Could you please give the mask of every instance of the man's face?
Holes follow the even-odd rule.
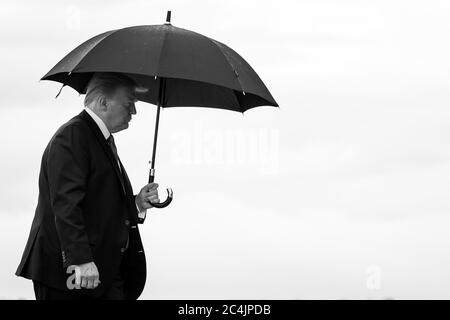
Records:
[[[136,114],[135,103],[136,100],[131,89],[124,87],[118,87],[115,91],[111,96],[106,98],[107,109],[105,115],[106,120],[108,128],[112,134],[113,133],[126,129],[129,125],[129,121],[131,120],[132,114]]]

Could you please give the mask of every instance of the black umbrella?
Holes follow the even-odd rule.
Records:
[[[154,169],[160,108],[191,106],[224,109],[241,112],[257,106],[278,106],[263,82],[249,64],[236,52],[224,44],[195,32],[173,26],[170,22],[171,12],[168,10],[166,23],[162,25],[135,26],[106,32],[91,38],[73,50],[52,68],[41,80],[53,80],[73,88],[81,94],[86,92],[87,84],[95,72],[115,72],[122,73],[130,77],[141,87],[148,89],[137,93],[137,99],[157,105],[157,112],[149,182],[154,182]],[[153,206],[160,208],[167,206],[171,202],[173,195],[169,187],[167,200],[162,203],[152,203]]]

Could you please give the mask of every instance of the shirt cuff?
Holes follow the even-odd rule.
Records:
[[[138,218],[143,219],[145,219],[147,211],[147,209],[146,209],[142,211],[140,211],[138,205],[135,203],[138,214]]]

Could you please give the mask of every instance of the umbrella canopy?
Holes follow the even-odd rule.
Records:
[[[160,101],[162,107],[173,107],[190,106],[226,109],[241,112],[257,106],[278,106],[274,99],[258,75],[240,55],[224,44],[220,42],[195,32],[176,27],[168,23],[161,25],[148,25],[131,27],[105,32],[88,40],[73,50],[52,68],[41,80],[53,80],[73,88],[81,94],[85,93],[87,84],[94,72],[118,72],[126,74],[148,91],[138,94],[137,99],[157,105],[159,83],[156,78],[165,78],[165,88],[164,101]]]

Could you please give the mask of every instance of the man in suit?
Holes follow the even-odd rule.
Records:
[[[134,91],[137,85],[130,79],[118,73],[95,73],[89,83],[84,102],[85,110],[60,127],[48,143],[42,158],[39,179],[39,197],[29,237],[16,275],[33,280],[36,299],[137,299],[143,290],[146,278],[146,261],[137,223],[143,223],[147,209],[152,207],[150,202],[159,202],[157,184],[151,183],[145,186],[135,196],[124,167],[119,158],[112,134],[127,128],[132,115],[136,113]]]

